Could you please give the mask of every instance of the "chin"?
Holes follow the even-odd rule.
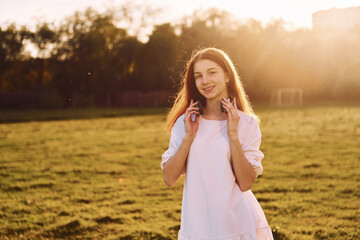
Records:
[[[212,93],[202,93],[203,96],[207,99],[211,99],[215,97]]]
[[[205,94],[205,98],[208,100],[214,100],[218,99],[218,96],[214,95],[208,95],[206,96]]]

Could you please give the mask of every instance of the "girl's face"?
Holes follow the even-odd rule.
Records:
[[[194,75],[196,86],[201,95],[202,95],[208,100],[219,100],[225,97],[228,97],[227,87],[226,85],[229,81],[227,75],[221,67],[216,63],[210,60],[206,59],[198,60],[194,65]]]

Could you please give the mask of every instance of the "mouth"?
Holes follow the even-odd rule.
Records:
[[[202,89],[206,92],[209,92],[216,86],[209,86],[211,87],[204,88]]]

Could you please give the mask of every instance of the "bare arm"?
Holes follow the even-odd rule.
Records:
[[[235,97],[234,100],[234,107],[227,98],[221,101],[228,113],[228,117],[227,132],[229,137],[230,145],[231,158],[231,162],[236,180],[239,186],[241,191],[246,191],[250,189],[256,177],[256,174],[244,153],[238,137],[238,125],[240,117],[237,111],[237,105]]]
[[[252,185],[255,181],[256,175],[251,165],[246,158],[243,151],[237,135],[229,135],[230,145],[231,159],[234,171],[234,174],[237,181],[242,192],[249,190],[250,188],[251,190]]]
[[[174,155],[164,163],[163,168],[163,179],[165,183],[169,186],[173,186],[176,181],[185,170],[187,157],[193,140],[195,137],[198,127],[199,123],[198,108],[196,108],[197,103],[191,100],[190,105],[185,112],[184,120],[185,128],[185,135],[183,139],[181,144]],[[196,119],[194,122],[190,119],[192,114],[197,114]]]
[[[164,162],[163,175],[163,179],[165,183],[169,186],[173,186],[173,185],[180,176],[181,174],[185,169],[187,156],[191,146],[191,144],[193,140],[191,137],[185,136],[178,150],[175,155],[170,158],[165,164]]]

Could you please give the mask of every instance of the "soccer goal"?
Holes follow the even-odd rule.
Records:
[[[296,88],[280,88],[278,89],[277,89],[272,92],[271,101],[271,105],[276,106],[302,106],[303,102],[303,93],[302,89]]]

